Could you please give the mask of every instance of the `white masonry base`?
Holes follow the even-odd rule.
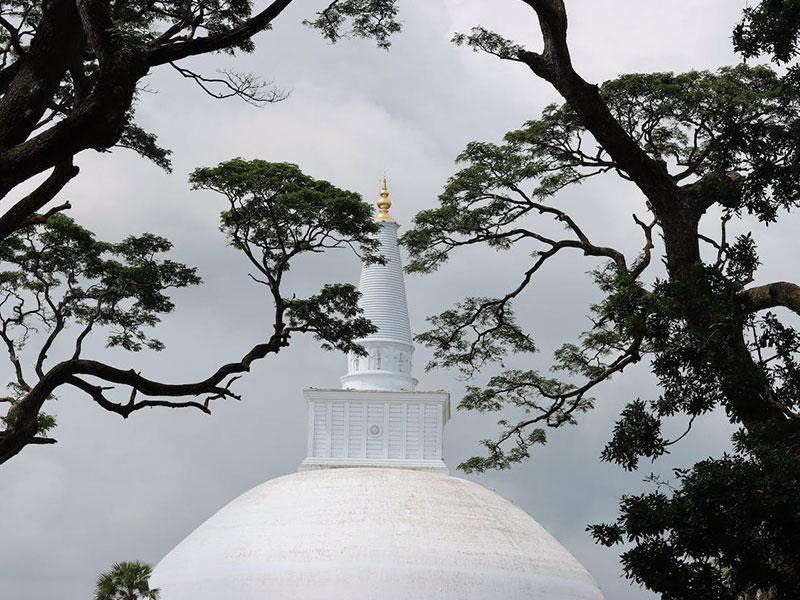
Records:
[[[450,416],[449,393],[441,391],[428,392],[334,389],[330,390],[308,389],[303,391],[308,407],[308,443],[307,456],[300,466],[300,470],[343,467],[390,467],[449,473],[442,456],[443,428]]]

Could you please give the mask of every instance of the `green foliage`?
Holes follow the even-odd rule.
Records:
[[[149,579],[152,573],[152,568],[148,564],[138,561],[123,561],[113,565],[110,571],[99,576],[96,583],[94,600],[158,600],[160,596],[160,590],[156,588],[150,588]]]
[[[428,370],[435,367],[457,367],[466,378],[471,376],[488,362],[495,362],[510,353],[533,353],[536,349],[530,337],[523,332],[517,324],[510,304],[501,300],[482,298],[468,298],[455,308],[428,319],[434,328],[416,337],[418,340],[434,348],[433,360],[427,366]],[[464,319],[470,320],[470,327],[463,327]],[[476,335],[470,338],[472,332],[480,332]]]
[[[727,278],[736,283],[742,286],[746,285],[752,281],[756,270],[760,264],[758,256],[755,242],[752,237],[752,233],[748,232],[747,234],[737,236],[733,244],[728,247],[725,268]]]
[[[155,2],[144,0],[134,0],[130,2],[115,4],[112,14],[113,32],[116,37],[131,46],[157,43],[162,38],[165,24],[178,24],[190,30],[193,37],[204,34],[211,35],[220,33],[242,24],[252,15],[252,2],[248,0],[193,0],[189,1],[175,0],[163,0]],[[250,53],[255,48],[250,38],[224,49],[225,53],[232,54],[237,50]]]
[[[458,33],[453,36],[452,42],[459,46],[465,45],[472,48],[475,51],[480,51],[492,54],[502,59],[514,60],[519,59],[520,53],[524,51],[523,47],[513,42],[494,32],[481,27],[474,27],[469,34]]]
[[[461,246],[482,245],[499,252],[522,246],[532,255],[517,285],[499,299],[470,298],[430,320],[431,329],[416,338],[434,350],[432,366],[454,368],[471,379],[499,363],[501,368],[480,385],[469,385],[459,409],[522,413],[518,419],[501,418],[496,439],[480,441],[485,451],[459,465],[464,470],[504,469],[531,456],[532,448],[546,442],[545,429],[576,423],[580,414],[594,407],[593,388],[644,358],[661,389],[655,399],[637,398],[626,405],[600,458],[630,470],[639,469],[642,459],[657,460],[691,432],[695,420],[722,408],[733,425],[744,428],[734,437],[731,452],[676,472],[673,483],[653,479],[660,487],[654,493],[623,497],[617,522],[590,527],[598,542],[628,545],[622,560],[629,577],[668,598],[733,598],[758,592],[771,599],[798,597],[798,466],[789,463],[798,446],[800,335],[774,315],[755,316],[746,295],[760,262],[752,234],[727,241],[725,226],[748,213],[767,223],[800,204],[800,118],[800,87],[766,67],[740,65],[715,72],[628,74],[600,85],[600,97],[622,129],[666,177],[660,181],[636,182],[646,194],[648,184],[669,196],[670,215],[658,214],[655,201],[644,204],[653,220],[633,217],[642,234],[642,253],[632,261],[615,249],[594,243],[575,219],[557,206],[558,192],[594,176],[634,177],[589,132],[577,112],[567,105],[547,107],[540,117],[507,134],[502,144],[471,142],[458,158],[461,168],[448,182],[436,207],[419,213],[402,240],[412,255],[407,270],[425,273],[439,269]],[[564,343],[553,356],[551,377],[533,370],[507,369],[501,364],[506,356],[535,350],[531,336],[507,316],[511,301],[518,307],[540,267],[560,253],[575,250],[604,261],[590,273],[604,298],[591,308],[591,326],[577,341]],[[523,59],[525,50],[487,31],[476,30],[455,40],[510,60]],[[668,267],[667,280],[645,277],[661,233],[683,257],[662,256]],[[723,234],[718,242],[691,229],[707,210],[716,206],[722,215]],[[699,243],[711,243],[717,260],[704,264]],[[550,218],[567,233],[546,235],[542,220]],[[671,440],[664,431],[667,420],[685,427]]]
[[[786,63],[798,55],[798,40],[800,36],[800,0],[762,0],[758,5],[745,7],[742,21],[734,28],[733,39],[735,49],[746,58],[751,58],[763,53],[771,54],[775,61]]]
[[[740,432],[737,436],[739,453],[715,459],[711,458],[698,462],[690,470],[675,470],[675,487],[657,479],[652,479],[665,490],[622,498],[619,518],[615,523],[589,526],[588,530],[598,542],[609,546],[623,543],[634,544],[622,553],[622,564],[628,576],[669,600],[697,597],[736,600],[747,594],[769,589],[769,598],[796,598],[800,554],[797,533],[800,525],[796,508],[800,499],[800,473],[797,462],[772,448],[754,448],[751,438]]]
[[[485,387],[467,386],[466,394],[458,406],[459,410],[499,411],[510,405],[522,410],[526,416],[518,422],[510,422],[505,418],[497,422],[502,430],[497,440],[481,440],[481,444],[488,450],[485,457],[472,457],[458,466],[467,472],[509,468],[515,463],[530,458],[530,446],[546,444],[546,431],[540,427],[532,427],[532,423],[541,423],[550,428],[556,428],[577,423],[575,414],[586,412],[593,407],[593,400],[579,394],[567,401],[554,401],[574,394],[575,386],[552,378],[545,377],[536,371],[508,369],[490,378]],[[510,440],[514,441],[509,449],[504,446]]]
[[[0,399],[9,406],[0,435],[0,463],[10,459],[29,443],[50,444],[56,441],[41,435],[54,425],[41,407],[64,384],[80,390],[104,409],[124,417],[147,406],[191,407],[208,413],[211,400],[236,396],[229,384],[255,361],[286,347],[293,332],[312,332],[326,347],[360,351],[353,341],[373,329],[357,312],[357,291],[351,286],[330,285],[305,300],[281,292],[281,279],[295,256],[344,245],[360,248],[366,261],[378,261],[370,211],[355,195],[303,176],[296,167],[284,165],[249,173],[253,200],[231,196],[231,210],[222,220],[230,242],[249,256],[275,301],[275,317],[264,338],[237,362],[228,362],[197,383],[167,384],[147,379],[136,372],[81,358],[84,342],[95,329],[107,329],[107,344],[129,350],[162,349],[163,343],[145,333],[173,308],[166,290],[200,282],[191,268],[155,257],[170,248],[166,240],[147,234],[114,244],[97,241],[91,233],[56,214],[69,208],[69,203],[50,204],[79,171],[73,160],[83,150],[107,151],[116,146],[129,148],[169,172],[171,151],[160,146],[157,137],[135,122],[135,108],[144,78],[153,69],[166,64],[216,98],[239,97],[255,105],[283,100],[287,95],[254,75],[221,69],[219,77],[206,77],[185,67],[185,59],[215,52],[233,54],[254,50],[253,36],[269,28],[292,2],[269,2],[255,12],[251,0],[137,0],[114,2],[8,0],[0,8],[1,131],[5,152],[1,197],[18,191],[19,185],[49,171],[49,175],[12,202],[2,216],[0,264],[0,334],[13,370],[12,394]],[[401,29],[394,0],[333,0],[313,24],[331,41],[350,36],[374,38],[381,47],[388,48],[390,36]],[[249,175],[229,164],[229,174],[219,169],[196,173],[198,185],[240,185]],[[111,399],[119,385],[131,388],[125,403]],[[51,367],[48,355],[64,351],[68,339],[67,355]],[[33,339],[43,343],[32,356],[25,345]],[[163,399],[206,395],[204,401]]]
[[[390,47],[390,36],[401,31],[401,24],[397,19],[397,0],[337,0],[329,3],[325,9],[317,13],[317,18],[313,20],[305,20],[304,24],[320,30],[326,39],[334,43],[343,38],[348,38],[352,36],[360,38],[375,39],[380,48],[386,49]]]
[[[530,458],[530,448],[537,444],[542,445],[546,444],[546,431],[541,428],[530,429],[524,436],[518,427],[511,425],[507,420],[501,420],[497,424],[505,428],[500,442],[488,439],[481,440],[480,444],[486,448],[486,456],[474,456],[459,464],[458,468],[466,473],[481,472],[491,469],[503,470],[510,468],[515,464]],[[508,449],[503,448],[502,444],[506,439],[514,437],[515,443]]]
[[[223,36],[227,38],[223,44],[212,44],[191,54],[217,52],[234,56],[239,52],[250,53],[255,49],[254,34],[271,29],[271,21],[256,27],[252,0],[132,0],[127,2],[104,3],[103,8],[94,7],[93,24],[103,23],[117,54],[138,63],[146,54],[159,49],[174,47],[184,42]],[[380,48],[389,48],[391,36],[401,30],[401,24],[397,17],[396,0],[334,0],[313,19],[303,22],[321,31],[325,38],[333,42],[353,36],[375,40]],[[80,62],[61,74],[45,115],[33,130],[72,116],[102,79],[97,54],[88,45]],[[47,2],[32,0],[10,0],[1,4],[5,25],[0,28],[0,66],[10,67],[23,56],[39,29]],[[283,100],[287,95],[273,89],[264,93],[271,85],[254,75],[225,71],[226,79],[209,78],[171,63],[184,76],[194,80],[207,93],[217,98],[238,96],[254,104]],[[115,145],[131,149],[165,170],[170,170],[169,151],[157,145],[156,136],[133,121],[138,94],[134,93],[119,112],[125,114],[121,138],[91,147],[104,151]],[[248,35],[227,35],[244,27],[248,28]],[[9,68],[5,76],[10,79],[16,69]],[[120,74],[118,83],[127,85]],[[107,77],[111,68],[102,73]]]
[[[800,334],[795,329],[780,322],[775,314],[768,312],[761,319],[752,319],[748,325],[753,335],[750,341],[750,348],[757,357],[759,365],[769,382],[773,401],[778,405],[790,411],[796,411],[800,405]]]
[[[785,85],[770,68],[739,66],[721,68],[717,73],[695,71],[677,75],[666,73],[626,75],[604,84],[601,91],[613,114],[635,141],[654,158],[665,163],[678,181],[694,182],[691,191],[707,205],[718,204],[737,212],[744,210],[767,222],[775,221],[778,210],[796,207],[800,193],[796,183],[800,162],[795,141],[798,126],[798,88]]]
[[[285,312],[289,320],[289,331],[312,332],[323,343],[323,347],[351,351],[362,351],[353,341],[375,330],[361,315],[357,306],[358,292],[352,285],[326,285],[319,293],[305,299],[286,298],[281,295],[281,280],[297,256],[337,248],[348,247],[358,252],[365,262],[383,262],[384,258],[377,253],[379,244],[374,236],[379,226],[372,217],[372,207],[357,194],[339,189],[326,181],[316,180],[302,173],[296,165],[237,158],[214,167],[194,170],[190,178],[194,188],[213,190],[225,196],[231,207],[221,214],[221,228],[231,245],[244,253],[259,273],[255,280],[267,286],[274,299],[279,321]]]
[[[653,369],[665,393],[650,404],[654,413],[646,418],[644,404],[636,404],[639,423],[653,422],[685,410],[690,418],[707,412],[724,400],[714,368],[706,359],[707,347],[687,326],[685,316],[694,310],[711,306],[720,320],[737,319],[735,297],[753,276],[759,262],[752,236],[746,235],[725,246],[720,264],[699,269],[690,282],[659,284],[646,293],[638,277],[650,260],[643,254],[630,267],[618,252],[591,244],[575,222],[548,201],[562,189],[590,177],[618,173],[618,164],[594,141],[570,106],[547,106],[541,117],[506,135],[504,144],[472,142],[457,159],[463,168],[449,180],[435,208],[423,211],[414,218],[414,228],[401,238],[410,253],[409,272],[435,271],[461,246],[480,244],[501,252],[521,243],[541,243],[545,248],[534,252],[535,265],[527,272],[520,286],[505,299],[471,299],[431,319],[432,329],[417,338],[435,351],[431,366],[456,367],[468,378],[509,352],[533,351],[532,339],[504,315],[511,301],[524,289],[539,266],[562,249],[571,248],[613,259],[593,276],[606,297],[594,310],[594,325],[577,344],[565,343],[554,355],[554,370],[595,383],[646,353],[653,355]],[[711,72],[667,73],[625,75],[601,85],[601,95],[622,127],[645,151],[671,171],[674,179],[703,204],[720,204],[727,212],[726,220],[746,211],[768,222],[775,219],[779,209],[795,207],[800,199],[798,164],[793,128],[797,126],[798,90],[785,85],[770,68],[740,66]],[[565,404],[568,414],[585,409],[583,395],[570,381],[549,380],[531,371],[527,380],[517,380],[512,394],[498,392],[491,382],[481,392],[471,388],[463,408],[497,410],[502,405],[524,406],[555,424],[537,398]],[[607,458],[621,456],[630,468],[637,464],[638,449],[653,458],[663,443],[651,425],[640,449],[625,448],[619,435],[607,450]],[[547,215],[566,224],[574,238],[556,241],[538,233],[535,220]],[[699,282],[710,290],[694,307],[681,305],[686,285],[697,290]]]
[[[156,135],[148,132],[143,129],[133,121],[133,109],[131,109],[129,118],[117,146],[121,147],[131,149],[144,158],[149,160],[167,172],[172,172],[172,168],[170,156],[173,152],[158,145]]]
[[[151,234],[131,236],[116,244],[97,241],[93,234],[62,214],[50,217],[42,228],[28,228],[17,233],[0,245],[0,259],[5,270],[0,275],[0,313],[6,335],[17,334],[18,343],[23,343],[32,329],[43,327],[54,336],[71,323],[83,327],[87,332],[96,327],[110,329],[106,344],[137,352],[145,346],[158,351],[164,347],[160,341],[147,335],[146,330],[159,322],[159,315],[172,312],[174,305],[167,294],[167,290],[201,283],[194,269],[167,259],[156,258],[171,249],[171,243],[165,239]]]
[[[320,293],[303,300],[294,298],[287,301],[287,311],[290,327],[302,332],[313,332],[316,339],[322,342],[322,348],[329,350],[336,349],[346,352],[354,352],[365,356],[365,350],[354,341],[378,330],[369,320],[362,316],[357,304],[361,294],[356,287],[350,284],[325,284]]]
[[[461,463],[458,468],[468,472],[481,472],[491,469],[506,469],[518,462],[530,458],[530,448],[535,445],[545,445],[547,438],[545,429],[531,426],[537,422],[552,428],[577,424],[576,416],[593,408],[594,400],[575,392],[575,386],[552,378],[545,377],[536,371],[508,369],[490,378],[485,387],[468,386],[464,397],[458,406],[460,410],[499,411],[510,405],[523,410],[525,417],[516,423],[505,419],[498,421],[501,431],[497,440],[484,439],[479,443],[487,449],[486,456],[474,456]]]
[[[247,161],[238,157],[212,168],[196,169],[189,178],[195,189],[208,189],[221,193],[229,200],[231,208],[221,214],[221,228],[231,245],[245,252],[257,268],[266,275],[267,270],[277,276],[288,270],[290,260],[298,254],[342,247],[358,247],[366,260],[373,262],[380,260],[376,252],[378,244],[373,236],[378,227],[372,218],[372,207],[361,200],[358,194],[338,189],[327,181],[317,180],[303,174],[297,166],[289,163],[271,163],[259,160]]]
[[[169,289],[199,284],[195,269],[157,256],[170,250],[171,244],[163,238],[150,234],[131,236],[116,244],[96,240],[93,234],[64,215],[56,214],[47,219],[42,227],[28,227],[5,239],[0,246],[0,337],[6,346],[16,377],[8,385],[12,394],[3,400],[11,405],[1,419],[5,431],[13,430],[36,383],[25,376],[21,360],[22,354],[32,335],[39,333],[42,341],[37,354],[33,355],[36,375],[40,381],[45,377],[46,360],[58,341],[71,326],[77,329],[68,352],[74,360],[80,359],[84,342],[90,334],[99,329],[107,330],[107,346],[117,346],[130,351],[138,351],[145,347],[161,351],[163,343],[147,334],[147,329],[159,323],[159,315],[173,311],[174,305],[167,293]],[[35,426],[31,435],[43,436],[56,426],[55,418],[40,410],[35,413]],[[52,400],[55,396],[48,394],[45,400]]]
[[[665,452],[666,441],[661,436],[661,420],[652,414],[641,399],[637,399],[627,405],[621,414],[621,418],[615,425],[612,439],[606,446],[601,455],[602,460],[618,463],[627,470],[635,470],[638,466],[639,457],[647,457],[654,460]]]

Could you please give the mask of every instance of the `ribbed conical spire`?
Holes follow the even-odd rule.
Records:
[[[378,328],[377,332],[359,341],[369,356],[350,355],[348,373],[341,378],[343,387],[355,389],[390,390],[413,390],[418,382],[410,374],[413,348],[402,267],[397,241],[397,224],[388,213],[390,205],[385,179],[378,203],[379,212],[376,218],[380,223],[381,227],[377,237],[380,243],[380,251],[386,260],[386,264],[370,264],[363,267],[359,285],[362,296],[359,303],[366,317]]]

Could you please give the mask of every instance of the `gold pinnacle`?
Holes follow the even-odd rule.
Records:
[[[380,197],[377,203],[379,209],[379,213],[376,217],[377,220],[393,220],[389,213],[389,209],[391,206],[391,202],[389,199],[389,193],[387,187],[386,178],[384,174],[382,190],[381,188]]]

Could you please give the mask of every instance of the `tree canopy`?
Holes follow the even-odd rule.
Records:
[[[274,309],[262,343],[253,346],[240,360],[226,363],[205,379],[182,384],[153,381],[136,372],[85,357],[84,342],[91,334],[104,330],[108,345],[131,351],[163,349],[163,344],[148,333],[173,306],[168,290],[201,283],[193,268],[160,257],[172,247],[166,239],[150,234],[129,237],[119,243],[102,242],[67,216],[54,214],[38,227],[20,229],[0,244],[0,333],[16,375],[9,387],[13,393],[1,400],[10,404],[0,436],[0,461],[8,460],[28,444],[50,444],[56,440],[46,435],[55,422],[43,409],[59,387],[70,386],[87,395],[103,409],[128,417],[132,412],[148,407],[190,407],[209,413],[212,399],[239,397],[229,387],[252,363],[287,346],[292,333],[312,333],[325,347],[358,352],[354,341],[372,331],[372,325],[359,314],[357,289],[351,285],[328,283],[312,297],[300,298],[287,294],[282,279],[297,256],[345,246],[353,248],[367,261],[378,261],[371,208],[356,195],[305,175],[296,165],[235,159],[214,167],[198,169],[190,177],[195,188],[218,191],[228,199],[231,207],[222,213],[221,228],[231,245],[241,251],[256,270],[255,281],[263,284]],[[114,399],[116,385],[129,390],[127,399]],[[24,365],[34,363],[33,373]],[[51,363],[51,354],[60,357]]]
[[[481,27],[455,37],[455,42],[523,65],[560,92],[565,104],[548,106],[540,117],[507,134],[502,144],[472,142],[457,159],[462,167],[447,183],[436,207],[419,213],[402,240],[411,254],[409,272],[434,272],[463,246],[482,245],[502,251],[521,246],[533,255],[517,281],[503,297],[473,297],[430,319],[431,329],[417,337],[435,351],[430,366],[456,368],[469,379],[491,370],[482,385],[470,385],[460,407],[488,412],[516,406],[524,415],[519,421],[501,420],[498,438],[482,441],[487,452],[460,465],[467,471],[507,467],[529,457],[533,445],[546,443],[548,429],[574,423],[599,400],[598,385],[635,363],[646,360],[661,390],[656,397],[631,399],[622,412],[601,458],[634,471],[643,459],[656,460],[688,434],[695,420],[715,410],[724,410],[736,431],[726,454],[676,468],[672,480],[653,479],[653,493],[623,496],[617,521],[588,527],[597,541],[605,545],[626,544],[622,560],[627,576],[667,599],[761,597],[794,599],[800,589],[800,459],[799,335],[777,307],[800,316],[800,285],[784,281],[752,286],[758,265],[757,242],[750,233],[727,239],[729,222],[751,216],[769,224],[800,204],[800,105],[794,70],[783,76],[766,66],[737,65],[710,72],[627,74],[597,86],[584,81],[570,62],[565,3],[558,0],[524,0],[538,18],[544,48],[536,52]],[[578,250],[590,260],[591,276],[605,298],[591,309],[592,328],[554,353],[552,366],[556,374],[501,366],[505,357],[535,352],[534,338],[514,318],[538,272],[558,255]],[[558,206],[559,191],[595,177],[619,177],[636,185],[643,201],[631,224],[641,237],[640,251],[632,257],[604,241],[592,240],[581,223],[591,219],[592,207],[570,215]],[[746,10],[734,38],[745,56],[768,51],[779,61],[791,60],[797,49],[797,3],[767,1]],[[687,432],[672,439],[661,431],[666,418],[683,418]],[[719,236],[701,234],[701,221],[720,217]],[[563,224],[567,234],[554,238],[545,220]]]
[[[50,204],[78,171],[72,157],[88,148],[103,152],[117,146],[129,148],[169,170],[170,151],[159,146],[155,135],[135,123],[135,103],[143,81],[151,70],[166,66],[197,83],[207,93],[219,98],[236,96],[256,104],[279,101],[287,95],[255,75],[227,71],[214,78],[179,64],[189,57],[218,52],[232,54],[254,50],[253,36],[268,29],[293,0],[274,0],[254,15],[251,1],[237,0],[215,2],[162,0],[106,3],[96,0],[14,0],[0,3],[0,199],[4,199],[28,179],[49,170],[51,174],[31,192],[10,202],[0,215],[0,240],[28,223],[44,208],[47,214],[68,209],[68,203]],[[375,39],[380,46],[388,48],[390,35],[400,29],[396,16],[395,0],[337,0],[305,22],[333,42],[350,35]]]
[[[231,243],[244,252],[265,279],[275,307],[273,330],[239,361],[224,365],[201,381],[188,384],[168,384],[152,381],[129,369],[114,367],[84,358],[83,341],[90,333],[106,328],[108,344],[133,351],[163,348],[163,344],[148,333],[162,314],[174,309],[166,291],[200,282],[193,269],[158,257],[171,247],[170,241],[149,233],[108,244],[63,214],[72,205],[58,199],[67,185],[79,173],[73,157],[86,150],[105,152],[117,147],[130,149],[169,172],[171,151],[159,145],[157,135],[142,128],[135,120],[136,101],[148,74],[159,67],[171,68],[215,98],[237,97],[256,105],[281,101],[287,94],[255,75],[230,71],[211,77],[186,66],[185,59],[211,53],[244,54],[254,49],[253,36],[268,29],[293,0],[273,0],[256,12],[249,0],[214,1],[101,2],[96,0],[0,1],[0,199],[7,203],[0,213],[0,258],[3,270],[0,315],[3,340],[15,373],[0,434],[0,464],[29,444],[49,444],[55,440],[45,435],[55,421],[41,409],[59,386],[70,385],[89,395],[101,407],[125,416],[146,406],[193,407],[208,412],[210,399],[236,395],[229,389],[230,377],[248,370],[252,362],[286,346],[292,332],[311,332],[327,347],[352,349],[352,340],[369,325],[357,316],[355,289],[331,283],[310,299],[283,298],[280,278],[296,255],[346,245],[364,247],[364,259],[372,260],[368,211],[355,195],[305,176],[295,166],[239,161],[194,173],[194,186],[225,192],[232,204],[222,223]],[[336,0],[304,21],[332,42],[351,36],[374,39],[380,47],[388,48],[390,35],[399,30],[394,0]],[[46,367],[48,355],[62,349],[70,327],[78,327],[71,355]],[[130,397],[125,403],[108,399],[111,384],[131,388]],[[173,398],[204,396],[204,401],[138,399],[137,395]],[[30,351],[37,330],[45,333],[40,348]],[[236,238],[241,231],[256,236],[244,241]],[[30,369],[23,348],[34,358]]]
[[[99,576],[96,583],[94,600],[158,600],[160,596],[160,589],[150,587],[149,582],[152,570],[149,564],[138,561],[123,561],[113,565],[110,571]]]

